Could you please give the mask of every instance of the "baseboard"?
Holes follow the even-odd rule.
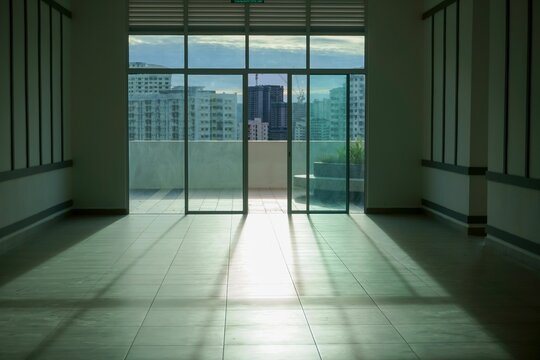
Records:
[[[47,225],[51,222],[56,220],[68,214],[73,203],[74,202],[70,200],[51,207],[38,213],[9,225],[6,226],[0,229],[0,254],[24,242],[26,237],[24,236],[29,230],[39,227],[37,226]]]
[[[499,239],[513,246],[526,251],[530,253],[540,257],[540,244],[514,234],[508,232],[498,228],[488,225],[487,228],[487,233],[491,236]]]
[[[453,226],[464,231],[469,235],[482,237],[486,236],[486,225],[482,223],[468,223],[454,217],[445,213],[439,211],[428,206],[424,207],[424,211],[426,214]]]
[[[509,257],[523,265],[540,272],[540,254],[535,253],[525,249],[517,244],[514,240],[517,238],[525,242],[531,242],[531,241],[492,227],[488,225],[487,230],[487,240],[486,244],[489,248]],[[494,228],[497,234],[496,236],[494,233]],[[502,233],[498,232],[502,231]]]
[[[82,215],[103,216],[121,216],[130,214],[128,209],[73,209],[72,212],[73,215]]]
[[[473,236],[485,237],[486,235],[486,231],[485,227],[467,227],[467,234]]]
[[[422,204],[424,207],[437,212],[454,219],[460,222],[470,225],[481,225],[485,226],[487,222],[487,216],[481,215],[467,215],[451,209],[441,205],[425,199],[422,199]]]
[[[418,214],[422,213],[422,209],[420,208],[377,208],[369,207],[364,210],[365,214]]]

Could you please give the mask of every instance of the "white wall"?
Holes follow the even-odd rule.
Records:
[[[127,72],[128,50],[127,0],[112,1],[98,0],[91,1],[77,0],[72,3],[74,16],[72,27],[72,66],[73,78],[72,87],[73,125],[72,123],[74,168],[74,208],[79,209],[128,209],[128,191],[127,165],[128,157],[127,134]]]
[[[443,169],[426,166],[422,168],[422,198],[437,205],[438,209],[445,209],[445,215],[457,212],[464,218],[469,216],[482,217],[487,216],[486,199],[486,178],[484,174],[468,175],[459,171],[467,171],[471,168],[487,168],[487,140],[488,46],[489,17],[487,12],[488,4],[485,0],[474,0],[455,2],[424,20],[424,40],[426,45],[424,52],[426,81],[424,83],[424,106],[422,159],[442,165],[449,165]],[[424,0],[424,11],[429,10],[441,1]],[[432,49],[434,58],[433,67],[433,95],[431,91]],[[433,49],[432,48],[432,23],[434,28]],[[433,126],[432,123],[432,95],[433,97]],[[446,50],[444,45],[446,28]],[[446,10],[446,27],[444,21]],[[470,226],[466,221],[463,225]],[[478,223],[476,219],[470,222]],[[427,205],[431,211],[431,205]]]
[[[367,208],[418,208],[420,204],[420,195],[421,121],[423,114],[422,92],[423,88],[423,24],[421,20],[422,8],[422,1],[384,0],[367,0],[367,72],[367,119],[368,123],[367,136]]]
[[[0,42],[2,56],[0,56],[0,143],[0,171],[7,171],[11,169],[11,156],[10,115],[10,81],[10,64],[9,53],[9,43],[10,39],[9,22],[10,15],[9,10],[9,0],[0,0]]]
[[[52,24],[49,20],[50,5],[42,0],[28,0],[25,14],[25,1],[13,1],[13,12],[11,18],[13,22],[13,55],[10,54],[10,15],[9,0],[0,0],[0,84],[0,233],[6,234],[8,230],[28,225],[28,219],[53,215],[61,207],[69,207],[69,203],[72,198],[71,185],[71,169],[63,162],[71,159],[69,130],[71,118],[69,99],[70,65],[69,43],[70,33],[70,18],[53,7],[52,11]],[[41,11],[41,28],[38,28],[38,12]],[[13,71],[10,76],[10,58],[13,58]],[[61,168],[49,166],[53,164],[63,163]],[[13,92],[10,87],[11,75],[13,79]],[[69,10],[69,0],[63,3]]]
[[[518,183],[504,183],[490,177],[488,184],[488,234],[490,229],[503,231],[509,235],[501,239],[505,242],[512,242],[512,237],[516,237],[538,249],[540,245],[540,189],[537,185],[540,181],[540,106],[538,102],[540,85],[540,46],[537,40],[540,35],[540,6],[533,0],[533,32],[532,52],[530,141],[529,178],[526,172],[526,157],[527,145],[526,119],[527,106],[526,102],[527,60],[527,0],[512,0],[510,12],[510,33],[508,85],[508,145],[506,149],[507,161],[507,174],[505,174],[505,149],[504,145],[505,133],[505,23],[506,19],[505,1],[493,0],[490,4],[490,23],[489,124],[489,171],[500,178],[517,180],[522,183],[527,180],[536,181],[536,187],[527,187]],[[540,255],[539,249],[536,255]]]
[[[5,181],[0,183],[0,215],[0,229],[30,217],[40,212],[45,211],[54,206],[62,204],[71,200],[71,178],[72,168],[65,168],[59,170],[47,172],[14,180]]]

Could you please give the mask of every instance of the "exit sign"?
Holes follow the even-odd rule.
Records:
[[[259,3],[264,3],[264,0],[231,0],[231,3],[242,4]]]

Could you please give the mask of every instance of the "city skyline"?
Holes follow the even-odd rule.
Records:
[[[184,89],[183,75],[174,74],[134,74],[129,76],[128,84],[129,102],[129,140],[180,140],[184,138]],[[188,116],[190,136],[191,140],[241,140],[243,116],[241,75],[232,75],[235,79],[236,91],[228,92],[223,87],[223,78],[228,76],[194,75],[190,83],[188,100],[189,104]],[[250,75],[248,83],[257,85],[248,86],[248,97],[249,101],[247,118],[249,131],[252,140],[287,140],[287,87],[282,85],[285,79],[282,75],[274,74],[257,80],[254,75]],[[318,76],[312,84],[312,91],[317,91],[321,96],[311,96],[311,135],[313,139],[337,139],[345,136],[346,127],[344,123],[346,102],[344,76]],[[350,83],[350,109],[351,139],[365,138],[364,94],[365,90],[365,78],[361,75],[352,75]],[[307,91],[301,84],[307,76],[303,75],[298,82],[300,90],[293,98],[293,135],[295,140],[305,139],[306,108],[305,103]],[[143,63],[137,67],[146,67]],[[179,82],[182,86],[174,86]],[[258,128],[266,125],[266,129]]]

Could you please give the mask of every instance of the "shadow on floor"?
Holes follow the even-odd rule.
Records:
[[[40,225],[25,232],[17,235],[15,241],[18,245],[8,250],[4,253],[0,254],[0,287],[6,284],[31,270],[35,269],[77,244],[87,239],[97,232],[109,226],[124,217],[122,216],[106,216],[100,217],[92,216],[92,221],[87,223],[88,216],[78,215],[70,215],[63,219]]]
[[[386,247],[393,254],[397,254],[396,260],[403,264],[410,272],[447,298],[446,304],[465,311],[472,319],[470,323],[453,319],[426,324],[421,324],[423,332],[416,335],[428,337],[438,335],[458,338],[465,344],[469,338],[474,342],[484,338],[486,342],[498,342],[514,359],[540,359],[540,346],[537,342],[540,338],[540,274],[523,266],[514,260],[485,246],[486,238],[465,235],[460,229],[455,229],[425,216],[414,215],[406,216],[370,215],[365,217],[365,221],[354,220],[359,228],[374,244],[373,237],[378,239],[377,246]],[[396,307],[417,304],[427,309],[435,302],[419,297],[390,298],[391,305]],[[415,329],[411,327],[406,330],[414,333]],[[386,239],[381,245],[380,239]]]

